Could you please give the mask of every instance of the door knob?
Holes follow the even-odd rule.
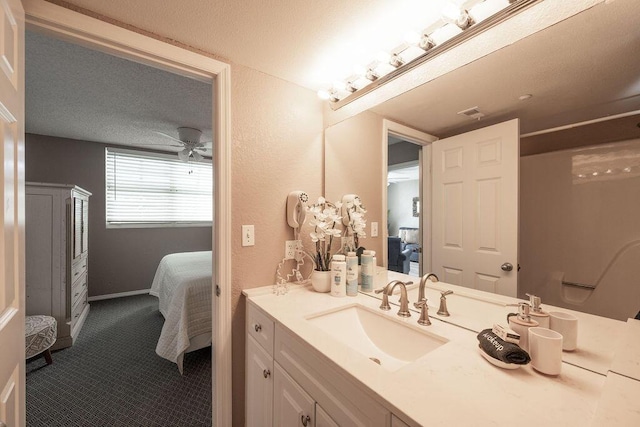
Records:
[[[512,264],[507,262],[508,263],[504,263],[501,265],[501,269],[504,271],[511,271],[513,270],[513,266]]]

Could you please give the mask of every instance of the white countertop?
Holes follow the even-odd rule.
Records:
[[[448,343],[425,355],[413,363],[393,372],[387,371],[353,349],[335,339],[306,320],[309,315],[356,303],[377,309],[379,301],[362,293],[355,297],[335,298],[327,294],[321,294],[305,287],[292,287],[286,295],[275,296],[268,287],[243,291],[249,299],[274,319],[324,355],[357,381],[370,389],[380,402],[393,413],[422,425],[505,425],[511,422],[521,426],[557,425],[574,426],[588,426],[595,413],[605,380],[605,376],[565,363],[559,376],[551,377],[536,372],[529,365],[515,370],[504,370],[494,366],[479,355],[476,333],[435,319],[430,327],[417,326],[418,313],[406,320],[396,316],[397,309],[381,313],[448,339]],[[453,315],[457,310],[452,298],[449,308]],[[480,328],[491,327],[489,322]]]
[[[517,307],[505,305],[514,304],[524,300],[485,292],[440,282],[428,282],[426,289],[430,316],[477,332],[492,327],[495,322],[508,327],[506,315],[517,311]],[[625,322],[544,304],[543,300],[542,309],[547,312],[558,311],[574,314],[578,319],[578,346],[576,350],[563,352],[563,361],[605,375],[611,367],[615,355],[616,343],[627,327]],[[392,280],[413,281],[409,292],[410,308],[414,309],[412,303],[417,301],[419,278],[378,268],[376,278],[376,288],[382,287]],[[440,291],[453,290],[453,294],[447,296],[447,306],[451,316],[446,318],[437,314],[440,301]],[[635,336],[640,336],[640,326],[636,326]],[[640,348],[640,342],[636,340],[629,340],[633,343]],[[636,366],[640,369],[640,362],[636,361]],[[369,293],[372,297],[379,298],[379,296]]]
[[[638,403],[638,397],[640,394],[640,381],[628,378],[611,372],[607,377],[601,398],[593,421],[591,427],[637,427],[640,423],[640,406]]]
[[[638,380],[640,380],[640,320],[628,319],[624,329],[619,335],[619,337],[616,348],[616,357],[611,367],[611,371],[615,372],[621,375]]]

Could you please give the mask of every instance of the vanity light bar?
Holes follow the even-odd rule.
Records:
[[[379,58],[368,65],[364,73],[353,75],[346,79],[346,83],[334,84],[330,89],[318,91],[318,96],[322,99],[329,100],[331,109],[336,110],[370,92],[416,67],[502,22],[542,0],[469,0],[464,3],[468,9],[458,8],[458,17],[453,16],[452,10],[447,10],[445,15],[440,21],[424,30],[416,43],[405,43],[399,46],[390,53],[382,52]],[[438,42],[439,37],[443,39]]]

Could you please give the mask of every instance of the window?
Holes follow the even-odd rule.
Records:
[[[106,148],[106,219],[107,227],[160,227],[183,226],[206,226],[212,224],[212,165],[210,160],[203,160],[199,162],[181,162],[175,154],[160,154],[111,148]]]

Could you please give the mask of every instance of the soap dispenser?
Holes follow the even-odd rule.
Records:
[[[537,296],[533,295],[527,293],[526,296],[528,296],[530,301],[529,302],[531,308],[530,315],[532,319],[538,322],[540,327],[549,328],[550,322],[550,314],[542,310],[541,305],[541,298]]]
[[[509,304],[509,306],[518,306],[518,313],[511,313],[506,316],[511,329],[520,335],[519,347],[528,352],[529,351],[528,342],[528,332],[529,328],[539,326],[539,323],[531,318],[530,313],[530,307],[529,303],[523,302],[516,304]]]

